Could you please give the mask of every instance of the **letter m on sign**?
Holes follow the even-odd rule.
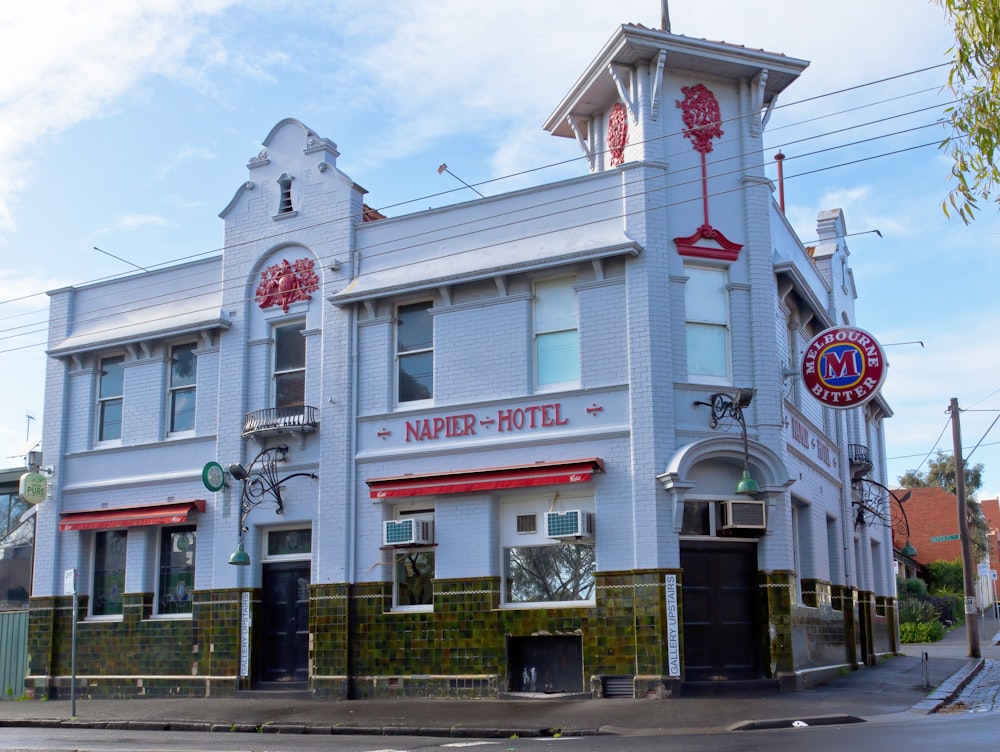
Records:
[[[859,354],[854,348],[845,348],[839,351],[833,350],[823,353],[821,370],[824,378],[828,380],[832,379],[858,377],[860,374],[858,360]]]

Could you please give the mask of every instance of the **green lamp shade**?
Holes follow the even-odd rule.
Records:
[[[758,483],[752,477],[749,470],[745,469],[740,480],[737,485],[735,493],[738,495],[754,495],[760,492]]]
[[[912,558],[917,555],[917,549],[914,547],[909,539],[907,539],[906,544],[900,552],[901,555]]]
[[[238,545],[237,549],[232,554],[229,558],[229,564],[239,566],[246,566],[250,565],[250,558],[244,549],[242,539]]]

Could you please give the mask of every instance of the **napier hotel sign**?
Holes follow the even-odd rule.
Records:
[[[883,348],[872,335],[858,328],[846,326],[828,328],[816,335],[809,344],[803,356],[801,371],[804,385],[816,399],[828,406],[836,408],[849,408],[858,406],[875,397],[883,383],[887,373],[887,364]]]

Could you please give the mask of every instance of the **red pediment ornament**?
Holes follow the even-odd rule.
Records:
[[[286,258],[277,264],[271,265],[261,272],[261,280],[257,287],[255,299],[261,309],[280,306],[286,314],[291,303],[311,300],[311,293],[318,289],[319,279],[314,270],[314,260],[307,258],[300,258],[291,263]]]

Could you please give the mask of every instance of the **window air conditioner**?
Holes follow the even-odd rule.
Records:
[[[580,510],[568,510],[564,512],[546,512],[546,532],[548,537],[561,539],[594,538],[594,517],[593,513]]]
[[[432,520],[410,518],[401,520],[389,520],[384,522],[384,545],[393,546],[428,544],[433,544],[433,524]]]
[[[766,530],[765,501],[741,501],[729,500],[722,502],[722,530]]]

